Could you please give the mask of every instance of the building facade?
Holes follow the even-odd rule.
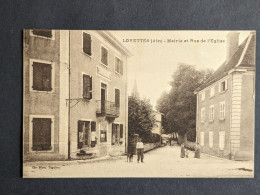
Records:
[[[53,160],[73,158],[91,158],[112,155],[119,155],[125,152],[127,144],[127,115],[128,111],[127,98],[127,57],[131,55],[129,51],[120,44],[113,35],[106,31],[30,30],[24,30],[24,114],[23,129],[24,145],[23,143],[24,160]]]
[[[255,91],[255,33],[251,33],[239,46],[238,43],[239,34],[236,32],[232,32],[227,35],[227,59],[213,74],[210,78],[195,91],[197,95],[197,105],[196,128],[197,142],[200,143],[202,152],[218,156],[236,160],[248,160],[253,159],[254,153],[254,121],[255,99],[254,100]]]

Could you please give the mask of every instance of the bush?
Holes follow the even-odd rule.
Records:
[[[142,141],[145,143],[155,143],[160,142],[161,138],[160,135],[153,133],[150,134],[142,138]]]

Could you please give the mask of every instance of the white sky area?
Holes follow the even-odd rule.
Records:
[[[226,35],[231,31],[110,31],[127,49],[133,53],[132,57],[128,58],[128,94],[131,94],[135,79],[137,82],[137,86],[140,97],[150,99],[152,105],[155,107],[157,101],[163,91],[169,91],[171,87],[170,87],[169,83],[172,79],[172,75],[178,66],[178,63],[184,63],[193,65],[198,69],[205,69],[209,68],[215,70],[225,61],[226,55]],[[186,40],[194,39],[198,40],[205,39],[206,43],[167,43],[167,39]],[[127,39],[149,39],[149,42],[145,43],[137,43],[123,42]],[[240,32],[239,43],[241,43],[249,35],[250,31],[237,31]],[[220,40],[224,40],[224,43],[208,43],[208,39]],[[151,43],[150,39],[155,39],[162,40],[162,43]]]

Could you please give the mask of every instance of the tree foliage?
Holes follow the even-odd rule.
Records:
[[[163,127],[166,133],[171,133],[176,132],[181,135],[188,134],[188,139],[193,142],[195,138],[196,124],[196,96],[194,93],[195,89],[201,85],[212,73],[212,70],[207,70],[199,71],[201,70],[196,70],[194,66],[183,64],[179,64],[177,70],[173,73],[172,77],[172,81],[170,82],[171,88],[170,93],[163,93],[157,102],[157,111],[164,113],[164,120]]]
[[[152,129],[155,124],[155,117],[152,106],[149,101],[150,100],[141,99],[139,98],[134,96],[130,96],[128,100],[128,127],[129,137],[131,137],[135,134],[139,134],[139,136],[144,142],[148,142],[149,138],[150,137],[152,133],[151,132]]]

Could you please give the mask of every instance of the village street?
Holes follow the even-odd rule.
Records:
[[[80,160],[74,161],[68,161],[30,162],[24,163],[24,178],[30,173],[30,177],[105,177],[253,177],[253,161],[233,161],[219,158],[203,154],[201,154],[201,159],[197,159],[193,158],[194,154],[191,150],[189,153],[189,158],[180,158],[180,147],[176,145],[177,146],[167,146],[156,149],[149,152],[145,153],[144,163],[137,163],[137,159],[135,155],[132,163],[126,163],[126,156],[119,157],[105,160],[95,161]]]

